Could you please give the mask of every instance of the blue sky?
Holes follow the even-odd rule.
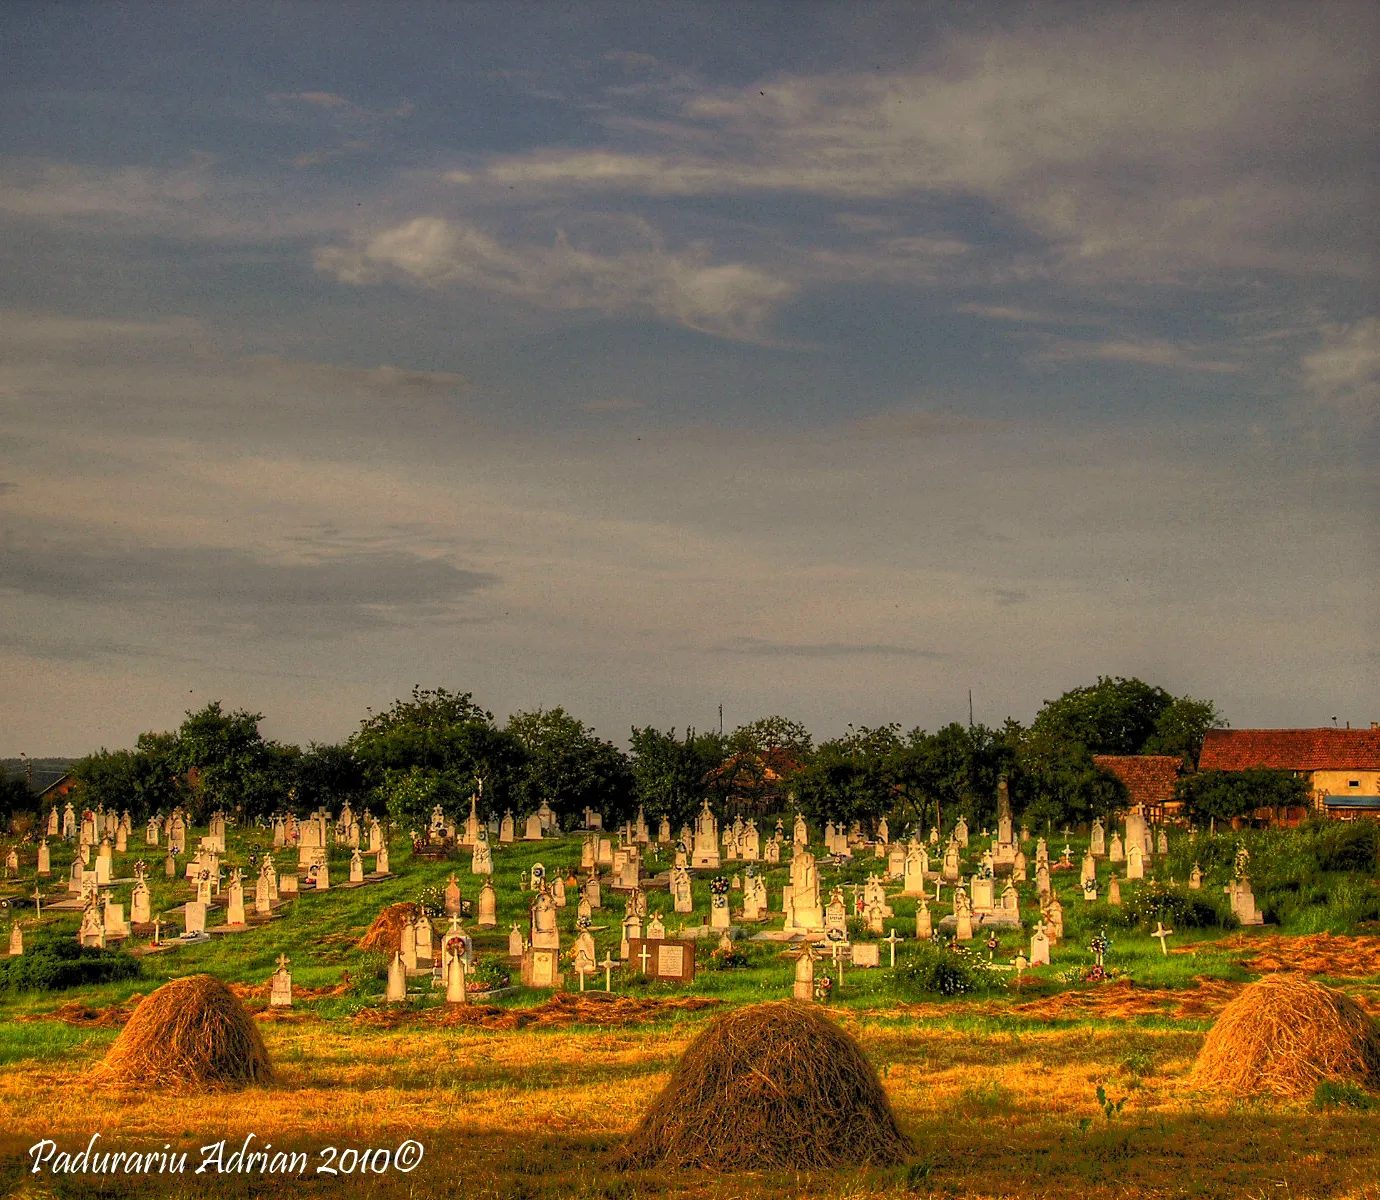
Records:
[[[10,5],[0,16],[0,678],[0,752],[57,753],[124,744],[212,698],[265,712],[270,735],[333,741],[416,682],[471,691],[497,714],[560,702],[620,742],[631,723],[705,727],[782,711],[827,737],[851,722],[934,726],[962,717],[1029,719],[1043,699],[1104,674],[1130,674],[1216,702],[1237,727],[1380,719],[1375,460],[1380,399],[1380,323],[1376,300],[1376,15],[1365,6],[559,5]]]

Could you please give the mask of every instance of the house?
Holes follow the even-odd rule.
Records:
[[[1380,723],[1372,723],[1369,729],[1331,728],[1299,729],[1213,729],[1206,732],[1198,769],[1232,771],[1260,768],[1288,770],[1309,780],[1313,810],[1340,819],[1380,815]],[[1283,818],[1290,825],[1306,814],[1290,810]]]
[[[1172,755],[1094,755],[1093,761],[1097,768],[1118,778],[1126,787],[1130,797],[1132,811],[1138,813],[1154,824],[1177,816],[1182,806],[1175,798],[1175,786],[1183,767],[1182,759]]]
[[[38,794],[41,808],[45,808],[68,796],[78,782],[76,778],[71,772],[67,772],[44,787]]]

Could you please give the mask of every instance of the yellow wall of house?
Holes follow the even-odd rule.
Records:
[[[1315,793],[1319,795],[1344,796],[1348,794],[1372,796],[1380,795],[1380,770],[1358,771],[1315,771],[1312,775],[1312,786]],[[1359,787],[1348,787],[1351,780],[1359,781]]]

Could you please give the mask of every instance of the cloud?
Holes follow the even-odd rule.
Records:
[[[576,406],[578,410],[585,413],[602,415],[607,414],[619,414],[643,410],[646,406],[643,401],[631,397],[619,396],[614,396],[606,398],[584,402]]]
[[[939,652],[900,645],[880,644],[861,644],[837,642],[803,643],[776,642],[752,637],[738,637],[710,648],[710,652],[718,654],[810,659],[825,659],[867,657],[889,657],[943,659],[949,656]]]
[[[1302,357],[1303,382],[1316,403],[1337,413],[1350,424],[1366,427],[1380,424],[1380,319],[1369,317],[1350,324],[1328,325],[1322,331],[1322,346]]]
[[[357,239],[350,245],[321,247],[315,254],[316,269],[340,282],[360,286],[396,281],[433,288],[456,285],[499,294],[539,308],[594,311],[606,316],[652,316],[718,337],[759,340],[775,306],[794,292],[793,285],[740,262],[712,262],[707,248],[696,244],[674,252],[645,223],[634,221],[620,225],[626,240],[616,248],[603,250],[577,245],[561,232],[549,243],[526,242],[506,244],[473,225],[436,217],[420,217]]]
[[[359,550],[326,557],[266,557],[239,547],[100,542],[55,537],[51,535],[28,540],[12,536],[0,543],[0,593],[55,602],[131,606],[158,613],[171,629],[193,628],[245,636],[327,639],[355,631],[385,627],[395,620],[444,619],[461,599],[496,582],[491,574],[459,568],[448,560],[394,549]]]
[[[999,429],[1004,423],[991,419],[975,418],[953,411],[898,408],[848,422],[837,431],[847,436],[886,440],[916,438],[932,438],[983,432]]]
[[[248,362],[253,372],[288,383],[316,389],[350,389],[387,397],[400,398],[453,396],[470,388],[469,380],[456,373],[418,370],[387,365],[366,368],[314,362],[290,361],[274,355],[253,357]]]
[[[1121,339],[1091,341],[1072,339],[1060,339],[1034,356],[1038,361],[1051,362],[1106,361],[1225,374],[1242,372],[1244,364],[1223,359],[1202,357],[1198,347],[1157,339],[1127,338]]]
[[[950,32],[906,69],[778,75],[735,87],[667,85],[642,115],[612,104],[601,112],[611,144],[587,149],[541,148],[492,160],[454,178],[507,193],[570,197],[620,191],[650,197],[796,193],[848,202],[983,197],[1046,241],[1049,266],[1072,278],[1171,279],[1209,267],[1265,268],[1362,278],[1374,260],[1373,186],[1363,167],[1375,150],[1361,113],[1372,111],[1373,70],[1365,48],[1379,30],[1365,7],[1253,12],[1244,37],[1241,10],[1183,10],[1175,21],[1154,9],[1115,9],[1073,22],[1037,17],[986,33]],[[848,213],[835,218],[854,233],[884,233],[893,217]]]

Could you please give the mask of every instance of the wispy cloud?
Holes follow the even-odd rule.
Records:
[[[621,222],[622,240],[618,249],[589,249],[559,232],[551,243],[504,242],[474,225],[435,217],[422,217],[359,238],[349,245],[318,248],[314,258],[318,270],[342,283],[364,286],[392,280],[428,287],[463,286],[496,293],[538,308],[594,311],[608,316],[649,315],[715,336],[752,340],[762,339],[771,310],[794,291],[792,285],[742,262],[715,262],[706,247],[693,245],[674,251],[642,221]]]
[[[1246,369],[1241,362],[1203,356],[1199,347],[1155,339],[1129,338],[1123,339],[1088,341],[1073,339],[1060,339],[1034,356],[1037,360],[1045,362],[1072,362],[1105,361],[1224,374],[1238,373]]]
[[[1364,427],[1380,425],[1380,319],[1370,317],[1350,324],[1330,325],[1322,329],[1322,345],[1303,357],[1302,366],[1305,385],[1317,403],[1339,414],[1347,423]]]
[[[711,652],[718,654],[811,659],[828,659],[866,657],[888,657],[942,659],[949,656],[940,652],[901,645],[834,642],[806,643],[779,642],[750,637],[738,637],[711,648]]]

